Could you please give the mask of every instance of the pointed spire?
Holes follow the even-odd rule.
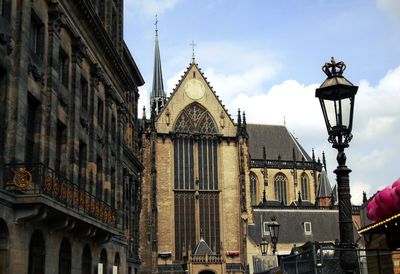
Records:
[[[156,113],[158,114],[158,113],[164,105],[166,98],[164,90],[162,73],[161,62],[160,52],[159,48],[158,31],[158,19],[156,14],[155,29],[155,45],[154,60],[153,77],[152,90],[150,100],[150,102],[151,108],[154,104]]]
[[[326,198],[330,197],[332,192],[332,188],[329,181],[326,171],[322,170],[319,181],[319,187],[317,195],[317,198]]]
[[[263,159],[265,162],[266,158],[266,148],[267,147],[263,146]]]
[[[322,162],[323,160],[323,166],[325,170],[325,173],[327,171],[326,167],[326,163],[325,154],[323,150],[322,155],[322,160],[323,158]]]
[[[315,158],[314,147],[312,150],[312,161],[315,162]]]
[[[296,158],[295,149],[293,146],[292,151],[292,156],[294,163],[296,160]]]
[[[247,124],[246,119],[246,115],[244,111],[243,112],[243,127],[246,128]]]
[[[238,110],[238,114],[237,123],[239,128],[241,128],[241,112],[239,108]]]
[[[302,202],[301,193],[299,190],[298,195],[298,205],[301,206]]]
[[[364,205],[367,201],[368,201],[366,192],[364,190],[363,192],[363,199],[362,200]]]
[[[146,130],[146,119],[147,121],[146,114],[146,109],[144,105],[143,107],[142,122],[142,129],[145,130]]]

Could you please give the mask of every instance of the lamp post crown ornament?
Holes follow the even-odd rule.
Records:
[[[335,61],[334,57],[331,57],[331,62],[329,63],[325,63],[322,67],[323,72],[329,77],[327,78],[338,77],[342,77],[342,75],[346,67],[345,63],[343,61],[337,62]]]

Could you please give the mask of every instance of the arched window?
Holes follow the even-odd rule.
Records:
[[[287,203],[287,179],[285,175],[281,173],[279,173],[275,176],[274,180],[275,198],[279,201],[286,205]]]
[[[118,252],[115,254],[114,263],[114,267],[116,267],[116,272],[117,274],[119,273],[120,265],[120,256]],[[113,273],[115,273],[114,270]]]
[[[103,248],[100,254],[100,262],[102,265],[103,269],[103,273],[108,273],[107,270],[107,253],[105,249]]]
[[[70,274],[71,272],[71,246],[69,241],[65,238],[63,238],[63,239],[60,246],[59,257],[59,274]]]
[[[257,177],[254,173],[250,173],[250,186],[251,204],[252,206],[256,206],[258,201],[257,200]]]
[[[9,231],[6,222],[2,219],[0,219],[0,273],[8,273],[8,264],[9,260],[8,249]]]
[[[84,274],[91,274],[92,260],[91,250],[88,244],[86,244],[83,250],[82,256],[82,260],[81,273]]]
[[[218,128],[211,114],[203,106],[198,103],[193,103],[182,110],[175,123],[174,130],[178,136],[174,140],[174,190],[175,238],[175,260],[181,260],[184,251],[188,252],[189,248],[193,250],[196,246],[196,238],[200,238],[201,231],[204,241],[212,248],[215,253],[219,254],[220,250],[220,226],[219,183],[218,150],[219,143],[217,138]],[[198,183],[198,195],[196,198],[196,191],[195,186],[196,178]],[[196,224],[196,216],[199,216],[199,222]]]
[[[304,200],[309,200],[308,194],[309,195],[308,181],[308,177],[306,173],[302,173],[301,178],[301,199]]]
[[[41,232],[39,231],[35,231],[32,235],[29,247],[29,257],[28,270],[28,274],[43,274],[45,269],[45,244],[43,236]]]

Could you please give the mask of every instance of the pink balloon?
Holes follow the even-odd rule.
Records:
[[[370,209],[372,210],[368,210],[367,215],[368,219],[372,221],[377,221],[378,219],[377,215],[376,214],[377,207],[373,207],[373,208]]]
[[[389,209],[391,209],[393,205],[393,203],[391,193],[391,187],[387,187],[380,192],[379,193],[380,207],[385,207]]]
[[[391,192],[393,207],[393,213],[395,213],[395,214],[400,212],[400,196],[397,192],[396,190],[397,188],[400,194],[400,185],[396,186],[397,187],[392,188]]]
[[[400,185],[400,178],[399,178],[392,184],[392,188],[396,188],[395,187]]]
[[[391,211],[387,208],[380,206],[376,208],[376,215],[378,218],[378,220],[382,220],[387,218],[391,216],[392,215]]]
[[[374,198],[373,198],[377,206],[378,207],[379,207],[381,203],[380,198],[380,192],[382,191],[378,191],[375,195]]]
[[[367,211],[369,211],[373,208],[376,208],[377,206],[377,205],[374,198],[370,200],[367,205]]]

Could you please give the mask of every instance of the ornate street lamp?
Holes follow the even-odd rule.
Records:
[[[269,245],[268,240],[267,242],[265,235],[262,239],[262,241],[260,243],[260,247],[262,256],[263,256],[267,255],[268,247],[268,243]]]
[[[352,213],[350,189],[349,184],[349,174],[351,171],[346,165],[346,156],[343,150],[348,147],[352,137],[351,133],[353,120],[354,104],[355,96],[359,86],[355,86],[342,75],[346,67],[343,61],[336,63],[332,56],[331,63],[325,63],[322,69],[328,77],[316,91],[316,97],[319,99],[324,117],[329,137],[328,140],[332,145],[332,147],[338,150],[337,158],[338,166],[334,172],[337,177],[339,205],[339,219],[340,241],[340,247],[346,250],[341,252],[341,267],[347,273],[353,273],[357,266],[357,260],[354,248]]]
[[[267,223],[270,234],[272,246],[272,251],[275,256],[277,241],[278,243],[279,231],[280,225],[277,221],[276,215],[271,217],[271,222],[269,222]]]

